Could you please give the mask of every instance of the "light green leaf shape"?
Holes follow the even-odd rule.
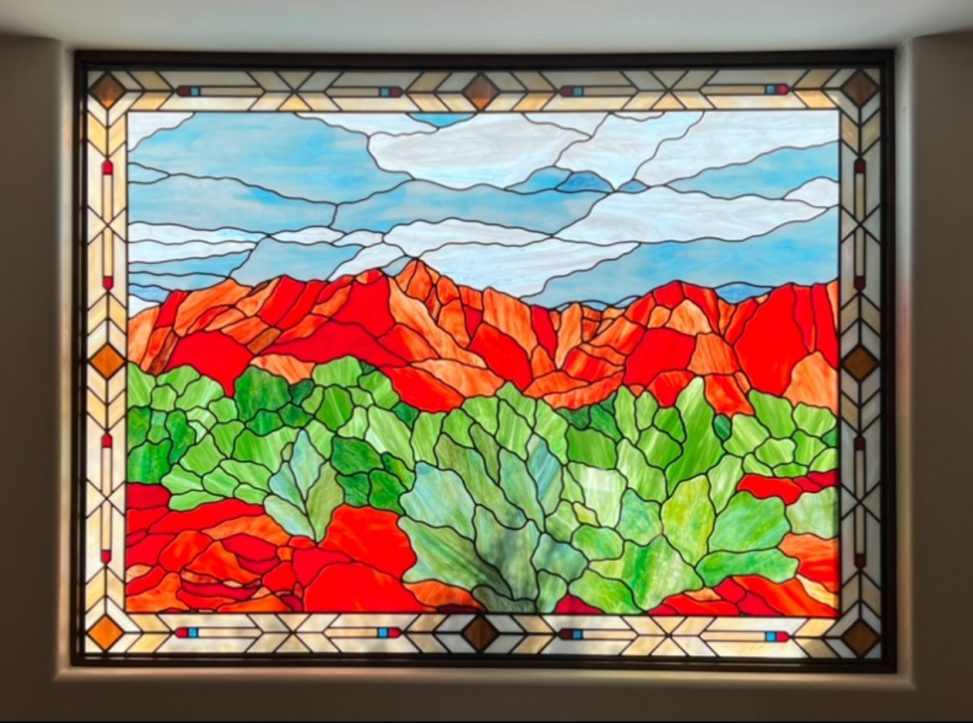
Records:
[[[537,490],[535,481],[530,475],[527,467],[521,459],[505,449],[501,449],[499,454],[500,464],[500,485],[505,494],[506,498],[522,511],[528,519],[532,520],[539,528],[543,528],[545,515],[537,496]]]
[[[127,385],[128,403],[129,407],[145,407],[149,405],[153,388],[155,387],[156,381],[152,375],[145,373],[134,363],[127,363]]]
[[[588,560],[575,547],[555,539],[550,535],[542,532],[535,552],[531,559],[534,568],[538,570],[544,570],[556,575],[570,582],[580,576],[588,564]]]
[[[229,474],[219,466],[211,472],[205,475],[202,479],[202,486],[208,492],[217,496],[226,498],[233,497],[236,489],[240,484],[239,480]]]
[[[836,487],[828,487],[816,493],[804,493],[792,504],[787,507],[786,516],[790,523],[791,530],[796,534],[811,533],[823,539],[830,539],[837,536],[838,528],[838,499]]]
[[[242,483],[262,490],[266,493],[269,489],[269,480],[272,474],[270,470],[263,466],[255,463],[243,462],[232,459],[224,459],[220,464],[220,468],[237,479]]]
[[[794,442],[790,439],[781,439],[771,438],[766,440],[756,449],[755,454],[756,458],[761,462],[773,468],[779,465],[793,462],[796,446]]]
[[[806,466],[796,463],[787,463],[783,464],[779,464],[773,468],[774,475],[778,477],[797,477],[805,475],[809,470]]]
[[[674,493],[661,507],[661,517],[664,534],[689,564],[695,565],[708,550],[707,541],[713,530],[715,513],[709,497],[709,482],[704,475],[685,481],[677,487]]]
[[[621,474],[614,470],[608,470],[598,469],[584,465],[571,463],[569,467],[572,475],[582,489],[585,506],[594,511],[597,516],[599,526],[613,528],[618,524],[621,507],[621,498],[626,486],[626,480]]]
[[[489,477],[482,457],[474,450],[459,446],[447,436],[442,435],[436,445],[437,466],[442,469],[449,469],[455,472],[464,483],[473,500],[493,512],[501,523],[511,528],[517,528],[523,525],[526,520],[525,514],[507,500],[498,484]]]
[[[679,457],[682,452],[681,445],[664,432],[656,428],[652,427],[641,433],[637,445],[639,449],[645,456],[648,463],[653,466],[662,469],[666,468],[671,462]]]
[[[615,530],[607,528],[582,525],[575,532],[572,539],[572,546],[583,553],[588,560],[604,560],[617,558],[621,555],[623,547],[623,540]]]
[[[582,503],[584,500],[584,494],[582,489],[572,474],[570,467],[564,467],[562,473],[563,486],[561,494],[561,500],[573,503],[575,502]]]
[[[621,581],[630,586],[634,602],[644,611],[654,608],[666,598],[675,594],[701,589],[704,585],[702,580],[665,538],[660,536],[644,547],[627,541],[622,557],[618,560],[592,563],[591,569],[601,575]]]
[[[174,495],[193,490],[201,491],[204,489],[200,475],[186,469],[177,463],[161,480],[161,484]]]
[[[348,389],[353,405],[365,409],[367,409],[374,406],[375,400],[367,391],[359,387],[352,387]]]
[[[655,416],[654,426],[665,432],[672,438],[681,443],[685,442],[686,436],[686,431],[681,418],[678,407],[659,408]]]
[[[567,431],[568,457],[573,461],[606,470],[614,469],[617,464],[617,455],[614,442],[611,438],[600,432],[593,429],[579,430],[570,426]]]
[[[817,456],[827,448],[824,442],[819,439],[808,434],[801,430],[797,430],[792,438],[796,446],[794,454],[794,460],[798,463],[804,465],[809,465],[814,459]]]
[[[550,452],[563,464],[567,464],[567,447],[566,432],[569,425],[566,420],[543,401],[538,401],[536,408],[536,422],[535,431],[546,443]]]
[[[468,447],[473,447],[474,443],[470,435],[470,428],[475,420],[460,407],[449,412],[446,416],[443,423],[443,433],[449,436],[458,444]]]
[[[734,552],[747,552],[752,550],[776,547],[790,529],[784,513],[784,502],[779,498],[758,499],[746,491],[735,494],[731,498],[725,510],[718,515],[709,544],[711,550],[724,550]]]
[[[657,536],[662,533],[661,508],[659,502],[645,501],[630,488],[623,494],[621,516],[617,531],[624,538],[640,545],[646,545]]]
[[[599,522],[596,513],[579,502],[572,503],[572,508],[575,515],[580,524],[595,526],[598,526]]]
[[[315,386],[309,395],[304,400],[300,402],[300,407],[306,412],[313,415],[316,414],[321,407],[325,396],[325,391],[323,388]]]
[[[648,429],[652,426],[655,415],[658,409],[658,403],[651,394],[645,392],[638,396],[635,402],[636,422],[639,429],[644,431]]]
[[[558,505],[563,488],[562,469],[558,459],[551,452],[545,440],[539,436],[534,434],[529,441],[527,447],[528,456],[527,463],[527,470],[534,482],[537,493],[537,497],[545,514],[550,514]]]
[[[743,463],[740,458],[730,455],[725,455],[717,465],[707,473],[710,484],[710,496],[715,509],[718,513],[724,509],[729,499],[735,491],[743,476]]]
[[[308,433],[315,448],[323,457],[328,458],[332,455],[333,449],[333,445],[334,433],[328,429],[325,425],[315,420],[310,420],[307,424],[305,428]]]
[[[571,503],[566,501],[561,501],[555,509],[547,518],[545,522],[545,526],[548,533],[558,541],[566,543],[570,541],[575,530],[579,527],[580,523]]]
[[[216,417],[219,422],[229,422],[237,420],[238,413],[236,405],[233,399],[224,397],[209,404],[209,409]]]
[[[618,444],[618,471],[626,478],[629,487],[645,500],[663,501],[666,496],[666,485],[664,473],[658,468],[649,466],[642,452],[627,440],[623,438]]]
[[[789,401],[782,397],[778,397],[752,390],[749,395],[749,400],[755,411],[757,418],[769,431],[771,436],[781,439],[789,438],[795,430],[795,424],[793,418],[793,410]]]
[[[338,430],[338,434],[346,438],[363,439],[368,430],[368,415],[365,407],[358,406],[354,408],[353,412],[349,420]]]
[[[171,386],[179,395],[183,394],[190,383],[200,378],[200,374],[190,365],[184,365],[159,375],[156,379],[156,384],[161,386],[166,385]]]
[[[829,409],[814,407],[799,402],[795,407],[793,413],[794,421],[798,428],[810,435],[817,437],[821,437],[836,426],[836,419]]]
[[[564,596],[567,592],[567,584],[564,579],[556,575],[549,573],[541,569],[538,573],[538,584],[539,592],[537,597],[536,610],[538,613],[545,614],[553,613],[557,604]]]
[[[423,413],[416,420],[412,432],[412,446],[415,453],[415,460],[436,464],[435,446],[440,435],[445,414],[441,413]]]
[[[473,518],[474,510],[474,503],[462,481],[455,472],[448,470],[440,470],[421,461],[416,467],[416,480],[412,490],[400,497],[400,503],[409,518],[425,523],[433,527],[450,527],[462,536],[472,540],[474,536]]]
[[[616,423],[620,432],[632,444],[636,443],[640,433],[636,420],[635,397],[627,387],[623,386],[616,392],[613,404]]]
[[[719,551],[707,555],[697,564],[696,569],[708,587],[715,587],[728,577],[740,575],[758,575],[776,583],[781,583],[795,576],[798,566],[798,560],[787,556],[777,549],[769,549],[738,553]]]
[[[355,385],[362,373],[362,366],[354,357],[346,356],[321,365],[316,366],[312,372],[312,379],[320,386],[334,385],[347,388]]]
[[[223,388],[216,382],[206,377],[201,377],[188,384],[183,392],[176,401],[176,408],[187,410],[206,407],[211,402],[218,400],[224,396]]]
[[[756,455],[751,453],[744,456],[742,466],[745,473],[752,474],[756,474],[770,477],[775,475],[773,469],[757,459]]]
[[[494,397],[479,396],[466,399],[462,406],[463,411],[482,426],[491,435],[496,434],[498,427],[498,398]]]
[[[410,439],[411,431],[407,425],[393,413],[379,407],[372,407],[367,412],[369,427],[364,438],[379,452],[386,452],[401,460],[411,467],[415,461]]]
[[[528,425],[534,425],[535,421],[535,414],[537,403],[534,399],[524,396],[513,383],[507,382],[497,391],[496,396],[501,400],[509,404],[513,411],[523,418]]]
[[[290,534],[307,536],[317,542],[324,539],[334,511],[344,500],[344,493],[337,480],[335,471],[316,450],[307,432],[302,429],[294,443],[285,454],[286,463],[269,480],[270,495],[264,501],[266,511]]]
[[[632,592],[625,584],[620,581],[604,577],[589,568],[581,577],[570,584],[569,592],[587,604],[600,610],[607,614],[637,614],[643,611],[635,603],[632,598]]]
[[[838,468],[838,451],[833,448],[828,448],[819,453],[811,463],[809,467],[810,471],[815,472],[827,472]]]
[[[732,430],[731,435],[724,445],[726,451],[736,456],[743,457],[751,453],[770,436],[769,431],[754,417],[741,414],[736,414],[732,420]]]
[[[263,436],[256,435],[248,429],[243,431],[235,440],[233,456],[235,460],[246,462],[253,462],[262,465],[273,472],[280,468],[285,449],[288,444],[292,443],[298,434],[297,430],[285,427]]]
[[[494,437],[489,434],[480,424],[474,422],[469,429],[469,436],[472,441],[472,446],[482,457],[488,474],[491,479],[500,479],[500,454],[501,448]]]
[[[499,444],[523,459],[526,459],[526,444],[531,435],[531,430],[526,420],[507,401],[501,400],[498,406],[498,416],[499,424],[496,437]]]
[[[399,397],[392,386],[391,381],[381,371],[375,371],[364,375],[359,379],[358,384],[361,388],[369,392],[375,403],[379,408],[390,410],[399,402]]]
[[[155,410],[167,412],[174,409],[177,397],[177,393],[175,389],[168,385],[158,385],[151,391],[150,406]]]
[[[707,401],[704,393],[705,387],[703,378],[696,378],[680,394],[675,404],[685,427],[686,438],[681,456],[666,468],[667,484],[670,494],[679,483],[706,472],[718,462],[723,453],[722,445],[713,428],[714,411]]]
[[[223,456],[211,435],[207,435],[196,444],[190,447],[180,461],[183,467],[201,476],[215,469],[223,458]]]
[[[206,408],[195,407],[187,412],[187,417],[194,428],[197,432],[197,437],[203,437],[217,422],[217,418]]]
[[[173,495],[169,501],[169,509],[176,511],[189,511],[203,504],[220,500],[221,498],[208,492],[195,490]]]

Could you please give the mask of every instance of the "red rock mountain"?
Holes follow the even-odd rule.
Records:
[[[765,295],[733,304],[722,300],[711,290],[676,281],[654,290],[627,307],[596,310],[576,303],[561,311],[534,306],[492,289],[481,291],[461,286],[416,260],[395,277],[374,270],[332,281],[301,282],[284,276],[249,288],[230,279],[205,290],[172,292],[162,305],[141,312],[129,324],[129,358],[153,375],[186,363],[217,380],[232,394],[233,382],[251,364],[296,381],[308,377],[314,366],[349,354],[382,369],[404,401],[426,410],[449,410],[470,396],[491,394],[509,380],[528,396],[544,399],[554,406],[575,408],[603,400],[624,384],[637,393],[647,388],[666,405],[695,377],[704,376],[708,401],[723,413],[752,412],[745,395],[750,388],[837,410],[837,285],[781,286]]]

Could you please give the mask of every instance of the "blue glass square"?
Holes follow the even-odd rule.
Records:
[[[584,91],[583,87],[577,86],[573,88],[573,95],[576,96],[583,96]]]
[[[583,631],[581,630],[574,630],[572,633],[572,638],[576,640],[579,640],[583,638]]]
[[[189,628],[188,631],[188,637],[191,638],[198,638],[199,636],[199,632],[198,628]]]
[[[191,96],[200,96],[201,92],[201,91],[200,87],[191,87],[190,92]]]
[[[776,633],[774,632],[766,632],[765,635],[765,640],[768,642],[775,642],[776,640]]]
[[[381,638],[387,638],[388,636],[388,629],[383,627],[378,629],[378,637]]]

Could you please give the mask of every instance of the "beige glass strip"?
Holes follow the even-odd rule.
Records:
[[[830,79],[836,72],[836,68],[816,68],[809,71],[795,83],[795,87],[801,89],[817,89],[825,87]]]
[[[566,111],[589,110],[611,111],[624,109],[626,103],[630,100],[630,96],[619,97],[603,96],[597,97],[579,96],[567,97],[555,94],[544,108],[549,111]]]
[[[478,74],[472,71],[457,71],[447,74],[446,78],[436,87],[425,89],[425,92],[429,92],[438,91],[439,93],[448,92],[461,92]],[[498,88],[500,87],[496,80],[492,80]],[[413,85],[409,90],[419,90]],[[492,78],[492,74],[488,73],[487,75]],[[519,83],[517,87],[519,90]]]
[[[786,84],[793,87],[805,74],[804,69],[744,69],[734,68],[718,70],[707,82],[707,86],[721,85],[760,86]]]
[[[353,71],[343,73],[334,81],[332,87],[336,89],[351,86],[378,88],[383,87],[400,87],[404,89],[410,87],[421,74],[417,72],[395,72]]]
[[[351,112],[364,111],[389,112],[398,111],[413,112],[421,109],[419,105],[412,100],[406,94],[398,98],[380,98],[376,97],[368,98],[332,98],[342,111]]]
[[[409,96],[421,112],[449,112],[449,107],[444,103],[434,94],[413,94]]]
[[[135,79],[144,89],[151,90],[165,90],[169,89],[169,85],[159,72],[148,70],[133,70],[131,74]]]
[[[819,109],[832,108],[835,106],[834,102],[827,94],[822,91],[816,90],[798,90],[793,93],[810,109]]]
[[[521,112],[528,112],[539,111],[545,108],[547,104],[554,96],[549,92],[532,92],[527,94],[514,106],[514,110]]]
[[[435,92],[443,82],[448,78],[450,74],[446,72],[425,72],[408,86],[409,93],[430,93]]]
[[[524,87],[521,82],[517,80],[513,73],[500,71],[490,71],[485,74],[488,79],[502,92],[514,92],[523,91]]]
[[[184,86],[256,86],[256,81],[247,72],[238,70],[226,71],[178,70],[164,70],[159,73],[171,87]]]
[[[441,92],[437,94],[438,99],[446,106],[447,110],[454,112],[475,112],[476,108],[466,97],[459,93],[445,93]],[[491,107],[496,101],[496,99],[491,102]]]
[[[140,111],[153,111],[159,109],[172,93],[169,92],[148,92],[141,95],[133,105],[131,110]]]

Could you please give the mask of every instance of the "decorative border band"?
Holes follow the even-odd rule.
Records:
[[[883,441],[891,429],[888,376],[882,361],[888,342],[889,261],[882,241],[889,222],[883,171],[889,157],[886,68],[863,66],[657,68],[650,65],[613,70],[490,70],[439,71],[287,69],[202,69],[190,66],[79,65],[80,139],[78,180],[83,208],[79,221],[80,311],[76,320],[80,340],[78,456],[79,460],[76,583],[84,588],[76,602],[76,661],[84,663],[269,657],[276,660],[348,658],[375,655],[410,661],[449,655],[477,660],[493,657],[526,661],[533,656],[614,661],[701,659],[727,661],[868,661],[886,666],[892,659],[888,551],[892,480]],[[549,112],[681,110],[832,109],[840,110],[840,269],[841,565],[840,615],[839,619],[788,618],[517,615],[129,614],[125,612],[125,509],[127,269],[127,113],[134,111],[345,112]]]

